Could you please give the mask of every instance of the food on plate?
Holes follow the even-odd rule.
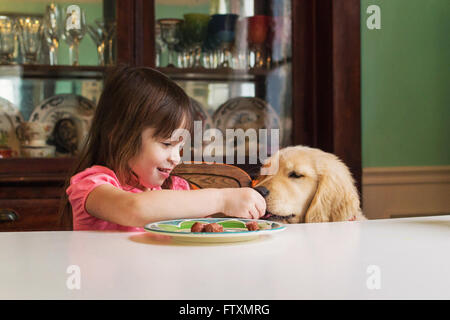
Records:
[[[224,232],[224,228],[223,225],[216,223],[208,223],[210,224],[199,222],[195,222],[191,227],[191,232],[197,232],[195,233],[202,232],[208,233],[213,232]],[[259,225],[257,221],[248,221],[245,225],[248,231],[254,231],[266,229],[270,229],[270,227],[268,226],[263,225]]]
[[[192,225],[191,230],[191,232],[204,232],[204,229],[206,225],[205,223],[197,222],[196,222]]]
[[[250,221],[246,223],[246,226],[249,231],[254,231],[259,230],[259,226],[257,222],[255,221]]]
[[[219,224],[215,223],[210,223],[205,226],[203,232],[223,232],[223,226]]]
[[[206,224],[206,223],[199,222],[195,222],[192,226],[191,228],[191,232],[223,232],[223,226],[219,224],[215,223]]]
[[[265,230],[270,229],[272,228],[271,224],[267,223],[263,223],[258,225],[260,230]]]

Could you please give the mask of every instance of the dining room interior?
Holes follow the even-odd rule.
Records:
[[[102,0],[58,1],[31,0],[15,2],[3,0],[0,6],[0,38],[1,42],[0,89],[1,116],[0,121],[0,208],[10,210],[2,216],[1,231],[61,230],[56,224],[58,200],[71,165],[81,149],[102,90],[104,75],[115,64],[150,66],[169,76],[189,95],[203,130],[216,129],[224,133],[226,129],[279,129],[279,148],[295,145],[305,145],[335,154],[348,166],[357,186],[363,211],[368,219],[381,219],[450,214],[450,151],[448,147],[449,127],[449,71],[445,66],[450,54],[446,39],[448,3],[444,0],[425,4],[421,1],[350,0],[333,4],[329,1],[221,1],[217,0],[123,1]],[[237,164],[255,180],[259,168],[256,164]],[[30,131],[34,138],[26,138]]]
[[[450,81],[449,0],[7,0],[0,0],[0,260],[0,300],[127,300],[155,300],[153,305],[141,305],[134,309],[162,313],[169,319],[189,315],[234,316],[238,311],[281,318],[281,311],[299,312],[302,308],[297,300],[348,300],[449,299],[450,155]],[[116,161],[105,161],[108,147],[117,151]],[[156,131],[180,131],[180,135],[161,138]],[[97,308],[102,312],[119,310],[118,301],[110,308]],[[290,300],[283,309],[276,300]],[[71,312],[86,311],[69,305]],[[152,87],[164,87],[155,95]],[[336,305],[328,309],[337,315]],[[173,300],[170,306],[160,300]]]
[[[102,90],[104,76],[110,66],[121,63],[154,67],[175,80],[192,99],[196,114],[204,130],[215,128],[224,133],[226,129],[279,129],[279,147],[305,145],[336,154],[348,165],[357,185],[364,213],[370,219],[378,219],[446,214],[450,212],[449,191],[450,157],[447,139],[449,135],[449,72],[445,66],[450,52],[445,33],[449,26],[443,17],[449,4],[443,0],[424,5],[421,1],[350,1],[338,5],[308,1],[157,1],[111,1],[89,0],[75,2],[30,0],[21,2],[4,1],[0,4],[1,58],[0,74],[1,112],[0,207],[15,212],[22,221],[10,221],[11,214],[5,214],[0,230],[55,230],[57,201],[71,164],[81,148]],[[254,179],[259,167],[248,165],[243,167]],[[32,131],[38,137],[32,141],[25,140],[23,133]],[[332,14],[346,16],[347,23],[331,18]],[[80,17],[73,24],[68,17],[71,12]]]

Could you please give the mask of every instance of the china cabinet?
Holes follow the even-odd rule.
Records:
[[[198,119],[208,119],[210,127],[253,129],[279,129],[280,147],[301,144],[319,148],[337,154],[350,168],[360,189],[361,182],[360,75],[360,0],[273,0],[207,1],[99,0],[93,2],[100,7],[100,18],[106,21],[115,20],[116,26],[112,43],[114,64],[122,63],[156,68],[176,81],[200,107],[197,111]],[[76,153],[65,145],[56,143],[56,156],[48,158],[26,158],[17,154],[0,159],[0,209],[9,209],[0,213],[0,231],[70,230],[70,225],[60,225],[58,214],[59,201],[65,181],[75,160]],[[70,93],[82,96],[91,101],[94,106],[109,66],[96,65],[95,43],[89,39],[94,50],[88,55],[90,60],[86,64],[81,58],[79,65],[70,65],[68,61],[52,66],[48,59],[38,64],[24,64],[20,61],[0,65],[0,81],[20,81],[19,101],[31,100],[32,107],[51,105],[53,96]],[[211,39],[220,41],[203,42],[203,47],[194,49],[194,33],[200,28],[197,24],[190,30],[185,14],[203,14],[209,22],[203,26],[203,34],[207,35],[225,19],[236,14],[236,28],[219,26]],[[175,62],[168,66],[167,41],[171,41],[163,28],[163,19],[177,19],[183,21],[176,32]],[[254,177],[258,174],[259,163],[249,163],[247,153],[245,162],[237,165]],[[260,22],[269,21],[262,32]],[[0,98],[7,99],[4,89],[0,94]],[[62,7],[72,3],[61,1]],[[26,117],[19,121],[31,121]],[[28,116],[34,113],[29,109]],[[257,29],[251,26],[259,24]]]

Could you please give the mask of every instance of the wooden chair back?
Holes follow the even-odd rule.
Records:
[[[215,188],[227,188],[252,187],[252,179],[245,171],[233,165],[201,162],[186,162],[177,166],[172,172],[172,174],[181,177],[189,182],[192,188],[192,189]]]

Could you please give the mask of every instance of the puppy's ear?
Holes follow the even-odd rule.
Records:
[[[322,174],[319,178],[318,186],[314,197],[305,216],[305,223],[335,221],[346,221],[361,215],[360,205],[358,193],[350,173],[347,168],[342,172]]]

